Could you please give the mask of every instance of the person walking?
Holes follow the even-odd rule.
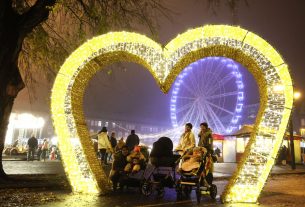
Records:
[[[56,160],[56,146],[53,145],[51,148],[51,151],[49,156],[50,158],[50,160]]]
[[[209,128],[207,123],[205,122],[204,122],[200,124],[200,131],[198,135],[199,139],[198,146],[200,147],[204,147],[208,150],[213,150],[213,145],[212,130]]]
[[[34,136],[33,134],[28,140],[27,144],[28,146],[28,150],[27,159],[28,161],[32,160],[33,161],[34,159],[35,151],[38,146],[38,141]]]
[[[195,137],[193,132],[192,131],[192,127],[193,127],[191,123],[187,123],[185,126],[185,130],[183,134],[181,135],[178,146],[174,149],[180,153],[178,154],[182,154],[186,151],[194,147],[195,147]]]
[[[115,149],[115,152],[121,151],[123,146],[127,145],[126,144],[123,137],[121,137],[121,138],[118,142]]]
[[[110,141],[112,149],[115,150],[115,149],[117,145],[117,141],[115,136],[115,132],[112,132],[111,134]],[[113,153],[112,154],[110,151],[108,160],[110,163],[111,158],[112,160]]]
[[[138,136],[138,135],[135,134],[135,130],[131,130],[131,134],[127,137],[126,142],[127,147],[128,145],[129,152],[133,151],[134,147],[138,145],[139,145],[140,140]]]
[[[107,160],[107,150],[113,152],[113,150],[108,136],[107,129],[106,127],[103,127],[101,131],[98,134],[98,149],[100,153],[101,160],[101,164],[103,164],[108,165]]]
[[[215,150],[215,155],[216,153],[217,157],[220,157],[221,155],[221,150],[217,147]]]
[[[44,138],[41,148],[42,152],[41,153],[41,158],[45,163],[46,157],[48,153],[47,154],[49,147],[49,143],[47,139],[45,138]]]
[[[282,165],[286,165],[286,159],[287,151],[287,147],[284,145],[283,145],[280,151],[280,155],[281,163]]]

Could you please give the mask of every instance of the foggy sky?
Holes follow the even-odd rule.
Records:
[[[84,101],[84,109],[87,116],[112,116],[126,118],[132,117],[147,120],[154,119],[163,123],[169,121],[169,107],[168,105],[169,95],[164,95],[158,88],[154,80],[147,71],[140,66],[133,64],[123,64],[117,67],[115,66],[111,67],[111,75],[108,74],[109,68],[97,74],[89,84]],[[305,76],[305,58],[303,57],[305,46],[305,1],[301,0],[293,0],[289,1],[281,0],[248,0],[250,5],[248,8],[242,1],[238,11],[238,25],[260,36],[269,42],[282,56],[290,68],[296,88],[300,89],[304,93],[305,85],[302,83]],[[178,35],[191,28],[199,27],[208,24],[233,24],[233,19],[228,8],[223,7],[218,10],[216,16],[206,9],[207,5],[201,1],[197,0],[168,0],[167,3],[171,9],[177,13],[174,17],[174,21],[161,20],[159,34],[161,44],[165,44]],[[39,111],[49,112],[49,107],[48,98],[50,95],[50,91],[45,83],[40,83],[37,87],[36,95],[37,99],[30,104],[26,88],[19,94],[15,102],[13,111],[28,111],[32,112]],[[247,93],[246,95],[248,103],[253,103],[258,102],[257,89],[252,77],[245,70],[243,74]]]

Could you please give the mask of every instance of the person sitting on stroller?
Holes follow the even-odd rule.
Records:
[[[141,168],[141,164],[145,162],[145,156],[141,153],[141,149],[140,146],[135,146],[133,152],[129,153],[131,154],[127,156],[127,162],[128,162],[124,169],[125,172],[128,173],[137,173]]]
[[[195,170],[199,168],[202,161],[207,152],[207,149],[203,147],[196,147],[191,151],[190,151],[184,155],[182,159],[183,161],[181,165],[181,167],[180,171],[190,171]]]
[[[121,150],[116,152],[114,155],[114,159],[110,173],[109,177],[113,184],[113,189],[116,190],[117,186],[117,185],[119,182],[125,167],[128,164],[127,159],[128,154],[129,156],[128,146],[124,145],[125,146],[122,146]]]

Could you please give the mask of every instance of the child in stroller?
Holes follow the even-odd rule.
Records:
[[[137,167],[137,171],[134,171],[134,173],[131,173],[134,166],[131,165],[127,160],[131,153],[129,153],[128,148],[125,144],[121,149],[121,150],[116,152],[114,156],[114,161],[110,173],[109,177],[113,184],[113,190],[116,191],[118,183],[122,191],[125,186],[128,187],[141,187],[142,182],[144,178],[144,172],[146,168],[147,164],[145,161],[149,158],[142,159],[138,162],[139,168]],[[143,146],[139,146],[140,151],[141,155],[146,155],[148,150],[147,151],[147,147]],[[127,170],[126,166],[129,165]]]
[[[203,158],[206,154],[207,152],[206,148],[202,147],[196,147],[191,151],[193,152],[189,151],[183,156],[183,162],[182,162],[180,171],[190,171],[194,170],[195,171],[199,168]]]
[[[176,188],[177,194],[177,198],[180,199],[183,193],[188,197],[193,189],[196,191],[197,202],[200,203],[201,197],[202,192],[208,192],[211,198],[215,200],[217,193],[217,189],[216,185],[212,184],[211,178],[208,183],[207,178],[211,176],[211,171],[213,163],[212,157],[210,152],[206,148],[202,147],[196,147],[191,150],[185,153],[181,158],[182,163],[178,171],[181,175],[179,180],[177,182]]]
[[[124,170],[126,173],[130,173],[130,172],[134,174],[135,173],[139,172],[141,168],[141,163],[142,165],[145,161],[146,160],[144,156],[141,152],[141,148],[139,146],[135,146],[134,151],[130,153],[127,157],[128,164],[126,165]]]

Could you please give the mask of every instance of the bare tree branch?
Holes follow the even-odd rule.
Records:
[[[33,30],[36,26],[40,24],[48,18],[50,10],[50,7],[55,5],[56,1],[57,0],[37,0],[35,4],[26,12],[20,16],[20,29],[21,35],[22,33],[24,37]]]

